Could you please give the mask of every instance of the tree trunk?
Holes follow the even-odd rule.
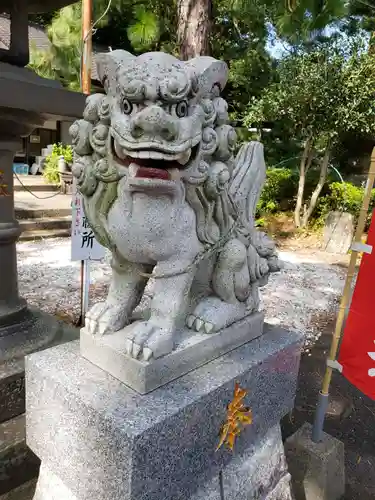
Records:
[[[307,227],[310,218],[315,208],[320,194],[326,181],[328,171],[328,167],[330,156],[330,150],[329,145],[325,151],[324,157],[321,162],[320,175],[319,180],[315,189],[311,197],[308,209],[304,215],[302,224],[304,228]]]
[[[209,55],[210,51],[211,14],[212,8],[212,0],[178,0],[178,28],[177,35],[180,48],[180,56],[182,60],[187,60],[196,56],[203,55]]]
[[[298,229],[301,225],[301,210],[303,202],[304,191],[307,171],[311,163],[312,159],[311,150],[312,142],[312,138],[310,137],[306,140],[303,154],[301,159],[299,171],[300,175],[297,195],[296,205],[294,213],[294,219],[295,225]]]

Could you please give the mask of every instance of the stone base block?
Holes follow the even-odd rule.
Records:
[[[341,499],[345,491],[345,482],[344,447],[343,443],[327,434],[323,433],[323,440],[319,443],[315,443],[311,440],[312,426],[306,423],[292,436],[286,441],[285,447],[288,464],[292,479],[293,489],[296,500],[337,500]]]
[[[69,326],[50,315],[34,310],[28,310],[24,323],[10,325],[8,329],[2,328],[0,336],[0,423],[8,420],[25,412],[25,389],[24,356],[29,353],[44,349],[51,346],[77,339],[79,334],[78,329]]]
[[[279,424],[267,431],[264,436],[251,446],[240,456],[235,456],[232,460],[222,471],[191,497],[191,500],[234,500],[262,499],[267,500],[292,500],[290,489],[290,475],[287,469]]]
[[[280,419],[293,407],[300,356],[301,339],[298,335],[276,328],[266,327],[262,336],[145,395],[140,395],[79,355],[79,343],[73,342],[28,357],[26,361],[27,411],[27,443],[43,462],[35,500],[177,500],[192,499],[221,475],[227,493],[248,489],[248,498],[265,498],[275,500],[278,489],[283,490],[287,482],[278,427]],[[234,453],[224,446],[217,451],[220,430],[227,417],[227,406],[232,401],[235,382],[248,391],[244,402],[253,412],[253,423],[245,428],[236,439]],[[260,493],[256,493],[266,475],[268,479]]]
[[[263,332],[264,314],[256,313],[216,333],[210,334],[194,332],[186,328],[178,332],[175,348],[170,354],[150,362],[140,360],[129,357],[126,352],[127,336],[128,327],[120,331],[102,336],[88,334],[85,329],[81,329],[80,344],[82,356],[109,373],[131,388],[142,394],[145,394],[246,343],[260,336]]]
[[[33,500],[36,486],[36,480],[34,480],[27,482],[16,488],[8,492],[3,495],[0,495],[0,500]]]
[[[25,418],[23,414],[0,424],[0,495],[4,494],[9,491],[17,487],[21,484],[37,477],[40,463],[39,460],[26,445],[25,438]]]
[[[24,355],[33,351],[45,349],[49,346],[70,341],[78,338],[79,333],[78,329],[66,325],[52,316],[40,312],[26,309],[25,314],[17,317],[20,323],[14,322],[0,328],[0,495],[13,491],[12,495],[16,495],[14,489],[38,475],[40,461],[26,445],[25,428],[25,370]],[[10,498],[19,498],[10,496]]]
[[[352,214],[343,212],[330,212],[325,222],[324,235],[324,241],[325,249],[327,252],[339,254],[346,254],[349,250],[352,244],[355,227],[354,222],[354,218]]]
[[[274,500],[292,500],[290,488],[290,475],[287,471],[286,463],[279,425],[277,425],[266,433],[266,435],[242,454],[233,459],[222,471],[189,497],[177,497],[192,500],[245,500],[251,499]],[[47,466],[42,465],[35,495],[33,500],[62,500],[78,500],[78,497],[69,490],[61,479],[49,470]]]

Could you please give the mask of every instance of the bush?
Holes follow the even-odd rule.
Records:
[[[60,157],[63,156],[67,164],[72,164],[73,158],[73,154],[72,147],[69,145],[64,146],[64,145],[60,143],[58,144],[54,144],[52,150],[51,154],[47,156],[45,161],[43,173],[44,177],[48,183],[59,184],[60,180],[58,168],[58,162]]]
[[[334,211],[340,211],[347,212],[353,215],[356,223],[358,219],[363,200],[364,192],[364,188],[356,186],[348,182],[334,182],[329,185],[328,192],[326,196],[320,198],[316,212],[317,217],[316,221],[320,224],[324,224],[325,219],[329,212]],[[375,206],[375,190],[373,190],[371,198],[369,215],[367,223],[369,224],[371,217],[371,213]]]
[[[298,172],[287,168],[269,168],[267,171],[267,177],[257,208],[257,214],[268,214],[280,211],[290,210],[292,208],[298,185]]]

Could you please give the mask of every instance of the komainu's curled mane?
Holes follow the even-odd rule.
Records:
[[[270,273],[280,270],[273,242],[254,228],[254,213],[265,178],[265,167],[262,144],[254,142],[243,144],[236,156],[236,132],[229,124],[227,104],[220,94],[226,84],[228,69],[224,63],[209,57],[199,57],[184,63],[165,53],[149,53],[136,57],[124,51],[115,51],[98,57],[98,72],[106,93],[88,96],[84,117],[71,126],[74,150],[73,172],[84,197],[86,214],[98,240],[112,252],[113,277],[107,300],[94,306],[87,316],[87,330],[95,336],[120,330],[132,322],[127,344],[128,355],[147,360],[165,355],[173,349],[175,332],[183,322],[191,329],[209,334],[224,328],[257,310],[259,305],[259,287],[265,284]],[[143,302],[143,308],[137,307],[143,297]],[[149,276],[151,280],[144,293]]]

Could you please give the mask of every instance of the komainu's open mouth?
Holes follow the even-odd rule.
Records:
[[[132,151],[126,150],[118,146],[117,142],[112,139],[112,153],[115,160],[120,164],[128,168],[130,177],[135,178],[141,178],[158,179],[171,181],[180,179],[180,172],[185,166],[189,160],[193,152],[196,153],[196,148],[188,148],[185,152],[177,154],[171,154],[152,149]]]

